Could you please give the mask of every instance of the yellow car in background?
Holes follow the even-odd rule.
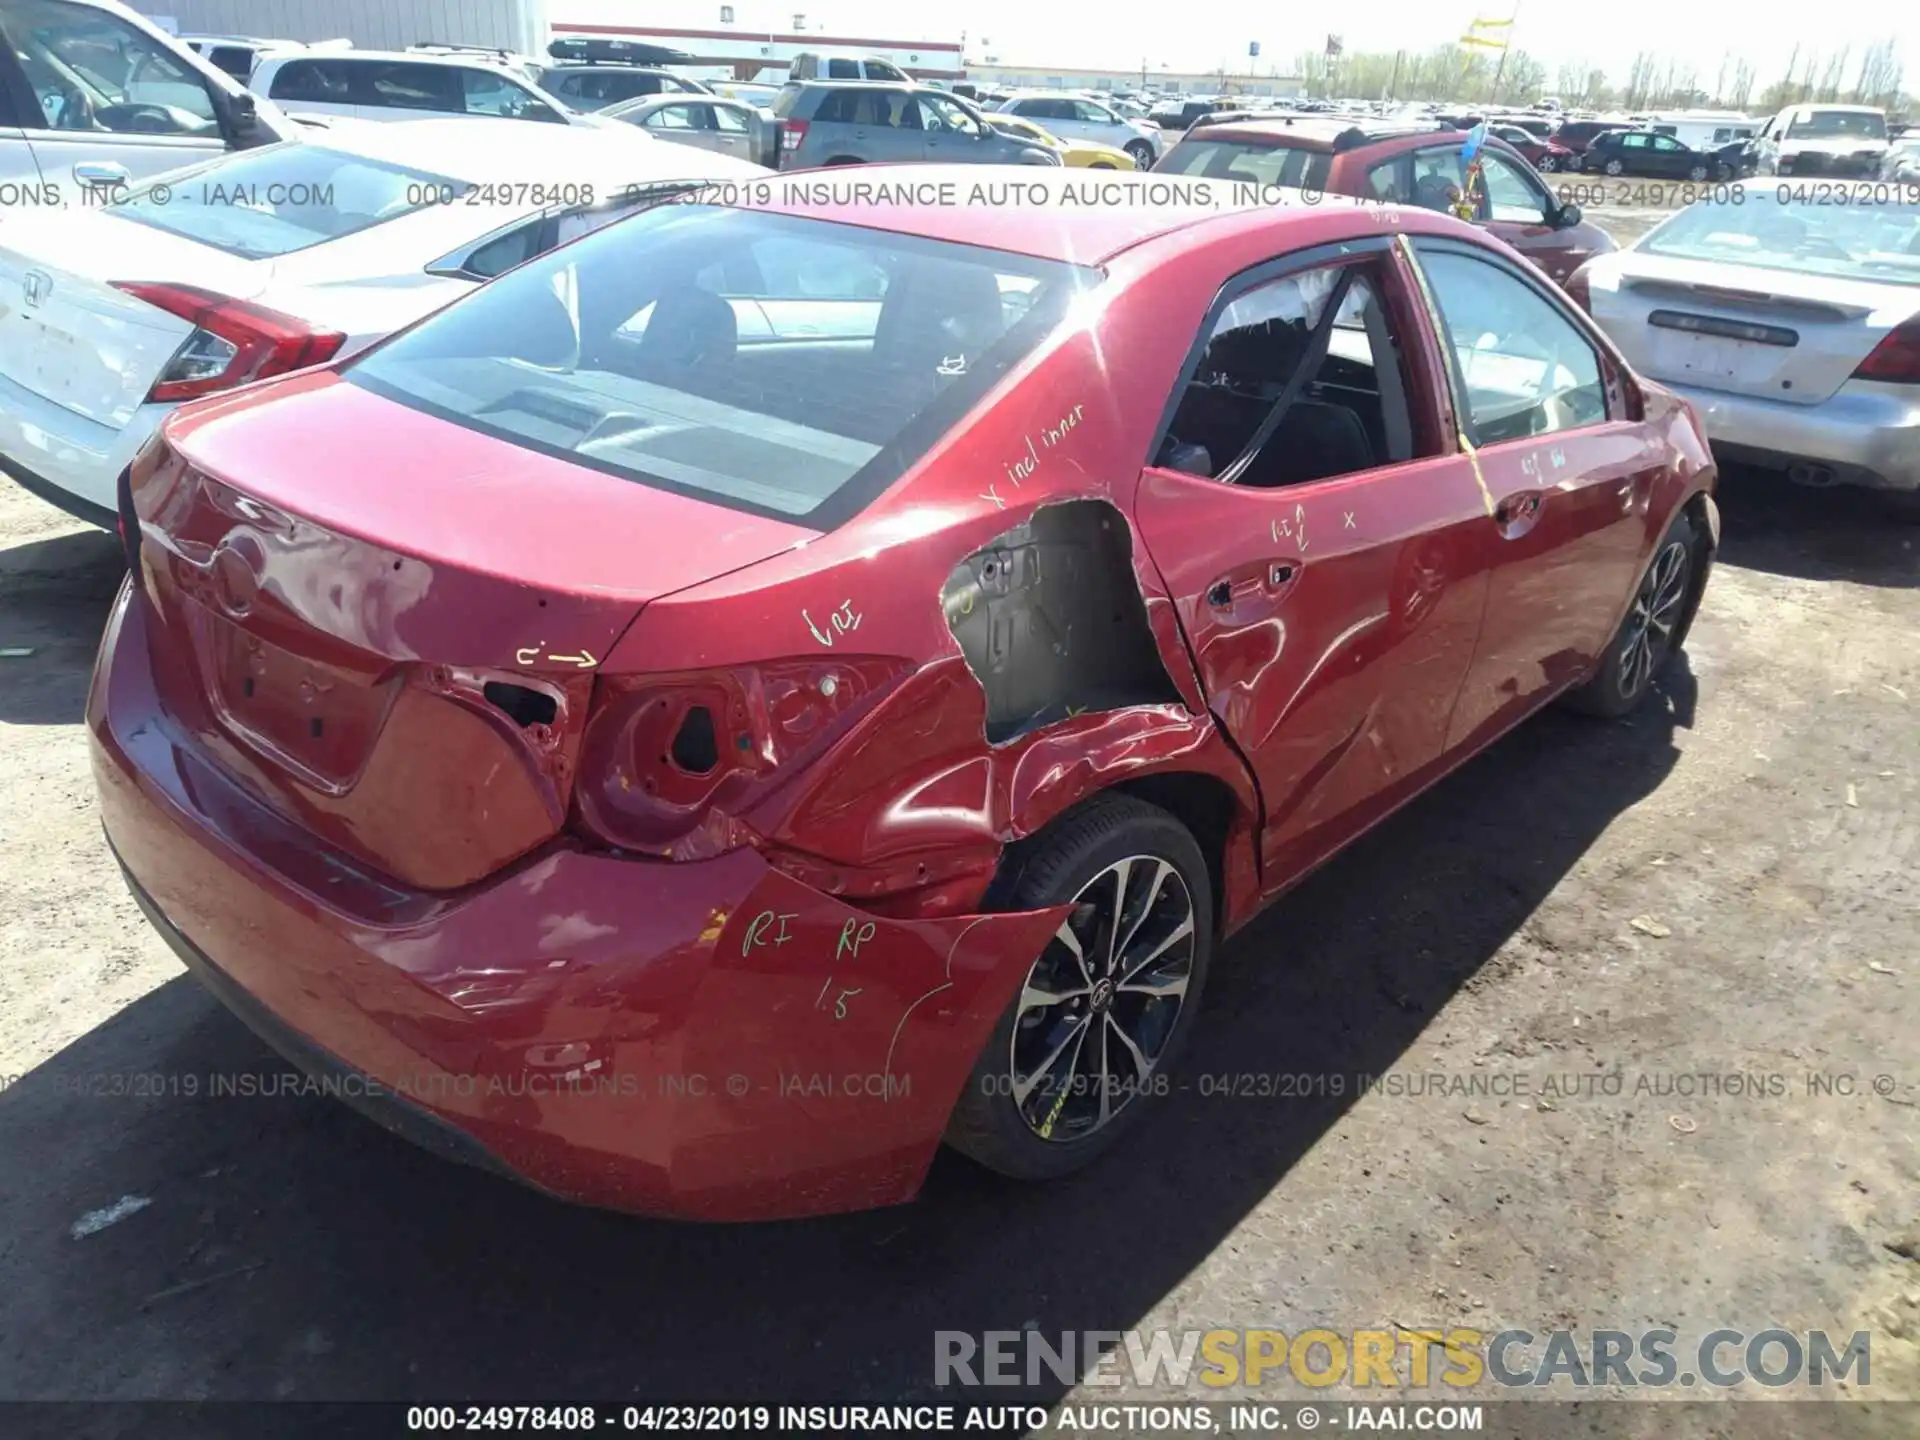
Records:
[[[983,116],[995,130],[1010,137],[1045,146],[1059,153],[1063,164],[1070,167],[1133,170],[1137,168],[1132,157],[1124,150],[1096,142],[1058,137],[1032,122],[1015,116],[992,113]]]

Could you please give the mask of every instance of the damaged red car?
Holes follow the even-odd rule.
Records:
[[[1687,406],[1631,373],[1605,338],[1514,251],[1447,216],[1333,204],[1236,212],[1157,208],[661,206],[536,259],[358,357],[182,408],[123,478],[120,510],[132,573],[112,612],[87,711],[107,835],[146,914],[194,973],[285,1054],[397,1132],[574,1200],[686,1218],[745,1219],[847,1210],[910,1199],[942,1140],[1008,1176],[1051,1177],[1085,1165],[1162,1102],[1221,941],[1307,870],[1555,697],[1613,716],[1640,702],[1687,632],[1719,538],[1708,449]]]

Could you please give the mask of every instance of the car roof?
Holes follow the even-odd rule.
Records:
[[[398,51],[363,49],[318,50],[308,46],[284,55],[276,55],[262,61],[263,65],[298,60],[347,61],[370,61],[382,63],[401,63],[478,69],[494,75],[513,65],[499,57],[487,58],[471,52],[425,51]]]
[[[1330,152],[1354,150],[1401,141],[1417,143],[1461,132],[1443,128],[1404,125],[1374,126],[1337,116],[1305,115],[1247,118],[1208,125],[1200,134],[1206,139],[1287,142],[1289,147]]]
[[[314,145],[458,178],[577,181],[586,173],[616,173],[638,180],[707,174],[723,175],[736,167],[741,174],[764,174],[763,167],[686,146],[658,140],[631,126],[567,126],[477,123],[467,116],[392,122],[369,121],[355,128],[337,127],[294,143]]]
[[[783,173],[771,196],[754,208],[1083,265],[1097,265],[1143,242],[1236,214],[1288,211],[1290,200],[1270,194],[1235,205],[1181,203],[1181,193],[1190,187],[1218,196],[1223,186],[1192,177],[1116,171],[1090,183],[1084,171],[1013,165],[900,163]],[[977,203],[895,204],[863,199],[857,186],[911,185],[917,198],[927,186],[949,186],[962,201],[983,187]],[[1364,202],[1344,196],[1328,196],[1316,206],[1302,198],[1296,213],[1302,218],[1343,208],[1368,208]],[[1097,203],[1085,196],[1088,183],[1098,185],[1101,198],[1114,196],[1111,185],[1138,197],[1139,204]],[[997,203],[993,186],[1021,185],[1024,203]],[[1080,199],[1064,206],[1053,199],[1069,189]],[[829,187],[822,196],[811,192],[806,181]],[[844,203],[815,203],[843,196]],[[869,188],[867,198],[883,193]]]

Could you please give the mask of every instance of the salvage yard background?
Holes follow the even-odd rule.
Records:
[[[1463,1326],[1872,1330],[1872,1395],[1920,1397],[1920,861],[1920,529],[1871,494],[1804,491],[1737,469],[1722,476],[1726,544],[1686,657],[1639,715],[1611,725],[1551,712],[1533,721],[1332,863],[1226,949],[1186,1062],[1187,1075],[1343,1075],[1348,1094],[1313,1098],[1180,1093],[1111,1160],[1064,1184],[1023,1189],[943,1158],[917,1206],[844,1219],[753,1228],[688,1228],[575,1210],[419,1153],[327,1099],[205,1098],[205,1076],[284,1074],[283,1065],[185,975],[128,899],[100,835],[81,722],[89,664],[121,573],[117,544],[0,483],[0,646],[31,651],[0,660],[0,1076],[0,1229],[0,1397],[907,1400],[931,1385],[934,1330]],[[1353,1075],[1527,1076],[1531,1099],[1352,1093]],[[1781,1094],[1673,1093],[1674,1075],[1784,1076]],[[1622,1092],[1537,1100],[1546,1077],[1620,1075]],[[143,1077],[163,1092],[193,1075],[201,1096],[93,1094]],[[76,1221],[130,1196],[147,1203],[76,1239]],[[1594,212],[1626,239],[1654,217]]]

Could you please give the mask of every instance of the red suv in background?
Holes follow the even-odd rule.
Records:
[[[1510,146],[1540,172],[1549,173],[1578,168],[1569,162],[1574,158],[1571,150],[1552,138],[1542,138],[1519,126],[1496,122],[1490,125],[1490,134]]]
[[[1153,171],[1326,192],[1449,212],[1465,179],[1461,153],[1466,136],[1459,131],[1373,126],[1317,117],[1277,117],[1269,119],[1241,119],[1195,126],[1153,166]],[[1482,150],[1483,171],[1475,219],[1560,284],[1589,258],[1618,248],[1604,231],[1584,220],[1578,206],[1561,203],[1530,164],[1507,143],[1490,136]]]

